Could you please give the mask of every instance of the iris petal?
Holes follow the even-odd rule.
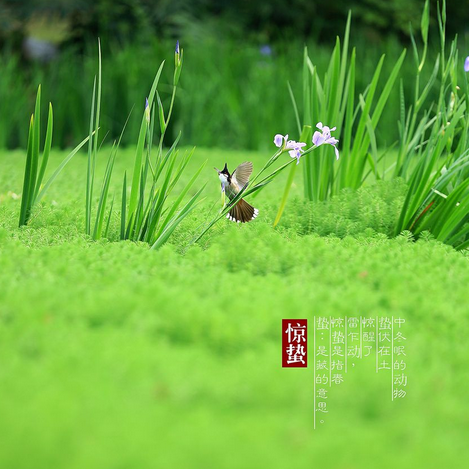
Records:
[[[325,140],[325,138],[320,132],[316,131],[313,135],[312,141],[314,145],[319,146],[323,144]]]
[[[274,143],[277,147],[281,148],[285,139],[285,137],[284,136],[280,134],[276,134],[274,138]]]
[[[337,161],[339,158],[339,151],[335,145],[334,148]]]

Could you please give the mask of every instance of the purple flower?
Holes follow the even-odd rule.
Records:
[[[339,159],[339,152],[336,145],[339,141],[335,138],[331,136],[331,131],[337,130],[334,126],[331,130],[328,126],[324,126],[320,121],[316,127],[322,132],[315,131],[312,140],[313,144],[317,147],[325,143],[333,146],[336,154],[336,158]]]
[[[465,72],[469,72],[469,55],[467,58],[466,56],[464,67]]]
[[[279,148],[283,147],[284,143],[286,142],[288,138],[288,134],[284,136],[280,134],[276,134],[274,138],[274,144]]]
[[[304,151],[302,147],[306,146],[306,143],[298,142],[292,140],[288,140],[288,134],[284,136],[280,134],[276,134],[274,138],[274,143],[278,148],[282,148],[284,150],[289,150],[289,153],[292,158],[297,158],[297,164],[298,164],[301,156]]]
[[[266,44],[262,46],[261,46],[259,50],[260,50],[261,55],[266,56],[271,56],[272,54],[272,49],[270,45]]]
[[[178,56],[180,53],[179,40],[177,40],[175,50],[175,52]]]
[[[301,148],[307,145],[305,143],[293,141],[288,141],[286,146],[287,150],[289,147],[290,149],[289,153],[292,158],[297,158],[297,163],[295,164],[299,164],[300,158],[302,154],[305,151]]]

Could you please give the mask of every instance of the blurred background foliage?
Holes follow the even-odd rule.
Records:
[[[0,148],[26,147],[27,130],[25,123],[32,110],[37,85],[42,82],[44,98],[53,102],[55,115],[54,144],[63,147],[74,145],[87,134],[92,83],[97,66],[97,36],[101,39],[103,50],[103,126],[109,140],[119,135],[125,120],[135,105],[139,111],[132,113],[123,143],[131,142],[137,132],[140,110],[159,61],[165,57],[169,62],[162,85],[162,99],[169,101],[174,42],[179,39],[185,51],[185,67],[177,102],[173,126],[167,134],[170,141],[182,128],[184,144],[256,149],[268,148],[272,142],[265,136],[295,131],[295,120],[286,84],[289,80],[297,97],[301,100],[301,73],[303,46],[307,44],[318,68],[324,70],[337,35],[342,36],[348,10],[353,11],[352,44],[357,46],[358,69],[357,88],[361,93],[382,52],[387,54],[385,69],[390,70],[402,49],[410,44],[409,27],[418,32],[423,0],[363,0],[326,2],[310,0],[272,1],[224,0],[27,0],[23,1],[3,0],[0,7]],[[448,21],[448,37],[467,34],[469,22],[469,0],[451,1],[447,3]],[[397,138],[398,94],[390,101],[382,120],[386,140]],[[402,72],[405,89],[411,95],[413,81],[404,79],[415,73],[409,56]],[[436,1],[431,8],[433,29],[436,30]],[[430,53],[435,55],[438,47],[437,34],[433,34],[433,48]]]

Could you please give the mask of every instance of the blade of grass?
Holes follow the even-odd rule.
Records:
[[[31,186],[31,172],[32,156],[33,134],[33,127],[34,115],[31,115],[30,122],[28,138],[28,142],[26,160],[22,195],[20,212],[19,227],[26,225],[29,218],[31,208],[29,204],[30,199],[29,195],[29,191]]]
[[[53,104],[49,103],[49,109],[47,125],[46,135],[43,153],[41,165],[36,185],[34,199],[36,199],[38,194],[44,177],[48,162],[51,148],[52,141],[53,127],[53,112],[52,105]]]

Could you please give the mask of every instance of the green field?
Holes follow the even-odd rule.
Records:
[[[469,454],[469,376],[467,287],[469,283],[469,255],[426,237],[417,241],[404,234],[391,240],[388,236],[407,189],[400,180],[365,186],[356,193],[345,192],[326,203],[310,205],[298,197],[303,192],[299,173],[279,228],[271,228],[280,198],[274,182],[250,201],[261,210],[257,221],[241,226],[223,220],[197,245],[187,248],[187,243],[220,206],[219,185],[213,166],[235,165],[249,158],[257,169],[270,154],[197,149],[192,167],[209,160],[199,182],[208,182],[204,200],[160,251],[151,251],[145,243],[92,241],[83,234],[86,155],[78,154],[51,188],[26,228],[16,228],[20,202],[11,195],[21,193],[24,152],[0,152],[0,468],[13,468],[246,468],[327,467],[348,469],[465,467]],[[363,359],[346,376],[345,382],[331,390],[324,424],[313,430],[313,366],[299,370],[281,368],[281,318],[361,316],[398,316],[406,319],[408,395],[391,403],[389,376],[375,373],[372,361]],[[122,171],[132,165],[133,152],[124,149],[117,156],[114,185],[117,200]],[[111,224],[111,239],[118,239],[117,217]],[[66,154],[54,153],[51,158],[52,169]],[[105,162],[101,157],[97,173],[102,174]]]

